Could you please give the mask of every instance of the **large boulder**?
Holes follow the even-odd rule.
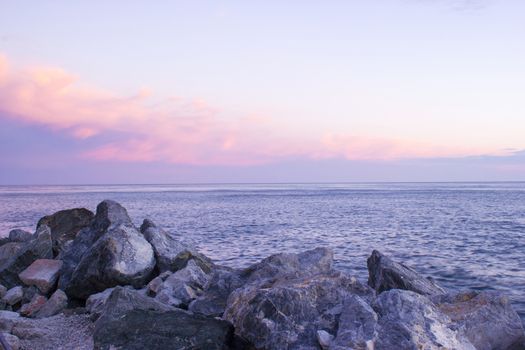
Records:
[[[184,243],[176,239],[171,235],[157,226],[152,220],[145,219],[140,229],[147,241],[152,245],[154,250],[158,268],[160,272],[169,271],[176,271],[185,267],[189,260],[194,260],[207,274],[212,269],[213,264],[209,258],[202,254],[198,253],[195,249]]]
[[[75,209],[70,209],[59,211],[51,215],[42,217],[38,222],[37,228],[43,225],[47,225],[51,229],[51,233],[54,255],[60,253],[66,243],[74,239],[80,230],[90,225],[95,215],[91,211],[84,208],[73,208]]]
[[[394,261],[376,250],[374,250],[368,259],[367,263],[369,274],[368,284],[379,293],[392,289],[400,289],[413,291],[422,295],[437,295],[446,293],[444,289],[431,280],[424,277],[411,268],[403,264]]]
[[[376,350],[404,349],[440,349],[473,350],[477,349],[469,341],[462,331],[453,325],[449,317],[444,314],[426,297],[411,291],[393,289],[380,294],[373,306],[378,316],[378,322],[377,326],[378,336],[373,343]]]
[[[9,288],[22,284],[22,282],[18,275],[29,266],[37,259],[51,259],[53,256],[52,250],[50,229],[46,226],[42,226],[37,232],[34,239],[25,243],[17,252],[0,266],[0,283]]]
[[[512,307],[508,298],[500,293],[489,291],[482,292],[464,292],[435,297],[433,300],[439,309],[451,319],[456,328],[464,330],[467,337],[477,350],[512,350],[525,349],[525,335],[523,326],[520,318]]]
[[[317,330],[323,330],[329,333],[335,333],[345,300],[352,295],[360,296],[369,303],[373,299],[374,291],[354,278],[336,271],[306,277],[289,279],[285,278],[274,280],[267,279],[262,283],[255,283],[249,284],[232,292],[228,299],[227,305],[223,318],[229,321],[234,325],[236,334],[247,340],[257,348],[270,350],[275,349],[318,349]]]
[[[119,204],[113,201],[107,200],[97,205],[97,213],[90,227],[80,231],[77,236],[61,256],[64,262],[59,283],[59,288],[64,290],[68,295],[74,298],[85,299],[90,295],[118,285],[131,285],[139,288],[147,282],[155,266],[155,260],[152,247],[137,230],[133,225],[125,209]]]
[[[139,292],[128,288],[116,287],[111,293],[105,304],[100,317],[96,322],[94,336],[95,349],[106,350],[115,349],[225,349],[232,338],[232,328],[230,324],[222,320],[196,315],[186,311],[173,308],[158,302],[151,298],[146,296]]]
[[[203,295],[200,296],[189,305],[189,310],[206,315],[213,316],[221,316],[225,309],[228,296],[235,290],[243,286],[254,283],[258,284],[275,281],[281,279],[291,279],[312,276],[317,274],[328,273],[332,270],[333,258],[333,254],[332,250],[325,248],[317,248],[296,254],[292,253],[283,253],[275,254],[245,269],[232,269],[225,267],[217,267],[213,272],[209,280],[204,289]]]
[[[62,265],[62,261],[50,259],[37,259],[32,264],[19,274],[20,281],[29,286],[34,285],[44,294],[46,294],[52,290],[56,283]]]
[[[66,293],[76,298],[85,299],[90,295],[118,285],[131,285],[138,288],[146,284],[155,266],[155,260],[152,247],[135,228],[130,226],[120,225],[105,234],[87,251],[73,273],[69,284],[66,288]]]
[[[122,224],[128,226],[133,227],[132,221],[128,215],[126,209],[116,202],[110,200],[106,200],[97,205],[96,214],[92,221],[90,226],[80,230],[73,241],[58,256],[64,263],[60,273],[59,288],[65,290],[69,283],[75,269],[80,262],[85,253],[93,246],[95,242],[107,232],[117,227]]]

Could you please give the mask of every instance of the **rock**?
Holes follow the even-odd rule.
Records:
[[[47,301],[47,298],[41,295],[36,294],[29,303],[25,304],[20,308],[19,312],[22,316],[29,317],[33,317],[44,305]]]
[[[482,292],[465,292],[452,294],[436,297],[433,299],[439,309],[448,316],[449,316],[456,327],[464,330],[467,337],[474,346],[479,350],[485,350],[498,349],[502,350],[519,349],[525,348],[525,334],[521,320],[518,315],[513,309],[508,298],[501,293],[488,291]]]
[[[208,277],[197,264],[194,260],[190,260],[184,268],[170,275],[160,286],[156,294],[156,299],[169,305],[178,306],[182,304],[186,306],[200,294],[204,285],[208,282]]]
[[[14,229],[9,232],[9,241],[14,242],[25,242],[29,241],[33,238],[33,233],[20,229]]]
[[[107,301],[112,292],[115,288],[109,288],[101,292],[93,294],[86,300],[86,310],[92,315],[92,319],[97,319],[104,310]]]
[[[1,333],[1,335],[0,335],[10,347],[11,349],[12,350],[19,350],[20,348],[20,339],[14,335],[7,333]]]
[[[4,296],[3,299],[8,305],[14,305],[18,303],[22,300],[24,293],[23,289],[21,286],[17,286],[8,290]]]
[[[126,210],[118,203],[110,200],[106,200],[97,205],[97,212],[92,221],[90,226],[80,230],[73,241],[59,254],[59,257],[64,263],[60,273],[59,288],[65,290],[69,283],[73,273],[84,255],[93,244],[108,231],[113,229],[122,224],[133,227],[131,220],[128,215]]]
[[[94,334],[94,344],[96,350],[124,349],[133,350],[146,349],[150,350],[177,349],[194,349],[219,350],[228,349],[233,337],[233,328],[228,322],[221,320],[193,314],[183,310],[177,309],[170,311],[147,310],[141,309],[133,309],[120,314],[118,318],[108,318],[104,315],[97,321]]]
[[[0,298],[3,298],[7,291],[7,288],[4,286],[0,284]]]
[[[66,294],[62,290],[58,289],[51,296],[43,306],[36,313],[35,318],[45,318],[50,317],[59,313],[63,311],[67,307],[68,299]]]
[[[161,277],[158,276],[156,277],[148,283],[147,287],[147,291],[148,295],[152,295],[154,296],[159,292],[161,287],[163,283],[163,281]]]
[[[62,256],[64,260],[64,266],[61,271],[62,276],[59,282],[59,288],[63,288],[67,294],[74,298],[85,299],[90,295],[118,285],[131,285],[138,288],[143,286],[149,278],[155,266],[155,261],[152,247],[134,227],[125,209],[117,203],[112,201],[103,201],[97,208],[97,213],[89,229],[83,230],[79,233],[68,249]]]
[[[11,258],[15,255],[24,247],[24,243],[22,242],[8,242],[0,246],[0,266],[2,265]]]
[[[334,336],[327,332],[323,330],[318,330],[316,334],[319,344],[323,350],[328,350],[334,337]]]
[[[59,211],[51,215],[43,217],[38,221],[37,228],[43,225],[47,225],[51,231],[52,243],[53,251],[55,255],[59,254],[66,243],[74,239],[80,230],[90,225],[95,215],[90,211],[84,208],[75,208],[66,210]]]
[[[209,258],[197,252],[189,246],[175,239],[174,237],[155,225],[151,220],[145,219],[140,229],[145,238],[152,246],[154,250],[158,268],[160,272],[169,271],[176,271],[185,267],[189,260],[194,260],[207,274],[211,271],[213,264]]]
[[[241,270],[230,269],[225,267],[216,267],[204,289],[204,294],[192,302],[189,306],[189,310],[206,315],[213,316],[221,316],[224,311],[228,296],[236,289],[248,284],[255,283],[261,283],[283,279],[290,279],[311,276],[323,273],[328,273],[332,270],[333,257],[333,253],[330,249],[324,248],[317,248],[297,254],[289,253],[281,253],[273,255],[245,269]]]
[[[22,282],[17,275],[38,259],[48,259],[53,257],[51,246],[51,236],[49,228],[47,226],[43,226],[36,232],[36,238],[28,242],[24,243],[23,247],[15,254],[0,266],[0,283],[9,288],[11,288],[22,283]]]
[[[0,331],[10,333],[12,330],[15,324],[21,320],[22,318],[17,312],[7,311],[0,311]]]
[[[232,292],[228,299],[227,305],[223,318],[229,321],[234,325],[236,334],[248,340],[254,347],[268,350],[277,349],[318,349],[317,330],[321,329],[331,333],[335,333],[342,310],[344,300],[351,295],[359,295],[369,302],[375,293],[367,286],[340,272],[333,272],[306,277],[290,279],[279,279],[261,284],[255,283],[246,285]]]
[[[150,276],[155,266],[155,260],[151,245],[133,227],[121,225],[108,232],[97,241],[86,253],[75,270],[66,289],[66,293],[76,298],[85,299],[90,295],[118,285],[131,285],[138,288],[143,286]]]
[[[63,264],[61,260],[43,259],[38,259],[18,275],[20,279],[25,285],[34,285],[44,294],[50,292],[55,285],[59,276],[59,272]]]
[[[33,299],[35,295],[40,294],[40,293],[37,287],[35,286],[30,286],[28,287],[24,287],[23,290],[23,297],[21,303],[23,304],[28,303]]]
[[[411,291],[393,289],[380,294],[374,304],[374,309],[378,315],[378,336],[374,344],[374,349],[379,350],[402,349],[438,349],[475,350],[475,348],[469,341],[462,332],[453,326],[449,317],[444,314],[426,297]]]
[[[369,274],[368,284],[379,293],[392,289],[399,289],[410,290],[422,295],[435,295],[444,294],[445,290],[432,281],[419,275],[416,271],[409,267],[400,263],[395,262],[388,257],[375,250],[368,259],[367,263]]]
[[[338,327],[337,333],[335,338],[331,344],[330,350],[359,349],[373,349],[373,345],[378,336],[378,319],[377,315],[370,305],[361,297],[354,295],[350,295],[344,301]]]

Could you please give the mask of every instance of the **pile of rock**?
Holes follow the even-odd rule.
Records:
[[[320,248],[297,254],[284,253],[273,255],[247,268],[235,269],[218,265],[189,245],[179,241],[146,218],[140,229],[134,226],[125,209],[117,202],[106,200],[98,205],[96,215],[85,209],[65,210],[40,219],[35,234],[14,229],[0,245],[0,335],[15,349],[308,349],[523,349],[525,336],[521,321],[505,296],[492,292],[448,293],[433,281],[375,251],[368,260],[369,278],[368,284],[333,268],[333,254],[330,249]]]

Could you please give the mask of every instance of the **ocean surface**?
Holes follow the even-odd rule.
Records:
[[[435,279],[449,289],[499,290],[508,294],[521,317],[525,320],[525,183],[510,183],[393,183],[327,184],[157,185],[79,186],[0,186],[0,235],[6,235],[12,227],[33,230],[39,218],[59,210],[74,207],[85,207],[94,211],[98,203],[105,199],[113,199],[124,205],[137,225],[145,218],[150,218],[174,235],[194,244],[204,253],[220,263],[236,267],[246,266],[276,252],[297,252],[319,246],[333,247],[337,266],[365,282],[367,278],[366,259],[373,249],[377,249]]]

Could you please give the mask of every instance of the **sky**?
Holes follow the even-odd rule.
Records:
[[[422,181],[525,181],[525,2],[517,0],[226,1],[0,1],[0,184],[86,184],[137,183]]]

